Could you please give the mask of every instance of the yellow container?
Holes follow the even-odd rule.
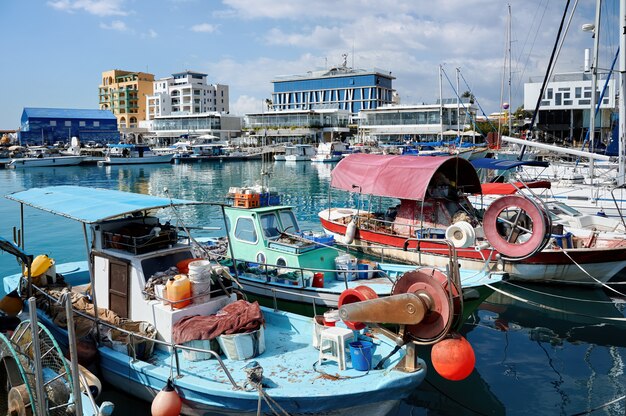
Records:
[[[192,303],[191,296],[191,283],[187,276],[183,274],[179,274],[169,279],[166,285],[167,299],[171,302],[173,307],[177,309],[183,308]]]

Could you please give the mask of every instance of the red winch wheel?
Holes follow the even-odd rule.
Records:
[[[445,274],[437,269],[426,268],[408,272],[401,276],[396,282],[390,294],[414,293],[422,291],[428,294],[433,301],[432,307],[427,313],[422,322],[416,325],[407,325],[404,330],[418,342],[431,343],[446,334],[452,323],[453,318],[456,313],[461,313],[460,289],[453,284],[451,295],[447,287],[448,280]]]
[[[338,301],[338,308],[341,308],[342,305],[374,299],[379,298],[375,291],[371,288],[367,286],[357,286],[357,287],[344,290],[341,294]],[[360,322],[344,321],[347,327],[354,330],[360,330],[366,327],[365,323]]]
[[[545,246],[549,220],[545,212],[532,201],[527,198],[517,195],[511,195],[500,198],[492,203],[487,209],[484,215],[483,222],[483,227],[485,236],[494,249],[495,249],[504,256],[515,259],[523,258],[531,255],[543,248]],[[501,235],[497,228],[498,222],[503,222],[508,223],[511,227],[506,236]],[[521,226],[518,221],[524,215],[528,216],[532,223],[532,229],[528,229]],[[502,216],[503,211],[517,208],[516,216],[512,220]],[[519,232],[523,233],[532,234],[526,242],[516,243]]]

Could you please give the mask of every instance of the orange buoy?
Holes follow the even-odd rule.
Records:
[[[23,302],[16,289],[12,291],[0,300],[0,310],[10,317],[14,317],[18,315],[22,311],[23,307]]]
[[[166,386],[157,394],[153,400],[151,407],[151,412],[152,416],[178,416],[182,408],[182,400],[176,391],[171,379],[168,379]]]
[[[458,333],[450,338],[447,338],[437,343],[432,348],[431,355],[431,359],[434,369],[445,379],[456,381],[463,380],[472,373],[475,365],[475,355],[470,343]]]

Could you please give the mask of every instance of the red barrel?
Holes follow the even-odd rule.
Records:
[[[313,287],[322,288],[324,287],[324,274],[321,272],[318,272],[314,273],[312,285]]]

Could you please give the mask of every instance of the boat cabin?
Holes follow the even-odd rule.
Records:
[[[225,212],[230,243],[236,259],[261,265],[268,265],[298,269],[317,269],[334,270],[337,253],[334,249],[324,245],[331,245],[334,241],[332,237],[321,237],[302,233],[291,206],[262,204],[264,206],[247,206],[240,201],[244,194],[239,194],[235,198],[233,206],[225,207]],[[254,199],[254,195],[260,199],[263,194],[249,194],[248,199]],[[335,275],[330,271],[325,273],[330,278]]]

